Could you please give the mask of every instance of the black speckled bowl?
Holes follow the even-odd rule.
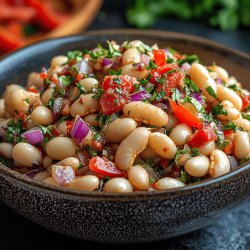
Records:
[[[92,192],[91,193],[68,190],[43,184],[23,176],[0,164],[0,199],[20,214],[33,221],[52,230],[71,236],[86,240],[115,243],[123,243],[153,241],[177,236],[202,227],[212,222],[225,212],[249,197],[250,191],[250,164],[248,163],[228,174],[199,184],[169,191],[148,193],[138,192],[124,195]],[[115,40],[119,42],[138,39],[150,44],[157,43],[161,46],[170,46],[187,53],[197,53],[205,63],[216,62],[224,67],[241,81],[249,84],[250,74],[250,56],[207,40],[187,35],[167,32],[128,30],[110,30],[108,31],[95,31],[82,36],[68,37],[44,41],[18,51],[0,60],[0,72],[1,92],[7,83],[25,84],[26,78],[29,72],[39,70],[44,65],[48,65],[51,57],[73,49],[93,48],[96,44],[108,40]]]

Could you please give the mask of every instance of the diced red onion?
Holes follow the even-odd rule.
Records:
[[[203,100],[201,94],[202,93],[191,93],[190,96],[194,98],[201,104],[203,104]]]
[[[55,99],[53,105],[53,116],[56,121],[60,116],[63,103],[63,98],[61,97],[59,97]]]
[[[186,63],[182,64],[181,68],[186,72],[188,73],[190,69],[191,65],[187,62],[184,62]]]
[[[80,144],[83,140],[84,139],[85,139],[88,134],[90,130],[87,124],[83,121],[79,115],[78,115],[75,120],[73,127],[71,131],[71,136],[76,142]]]
[[[107,58],[103,58],[102,64],[105,68],[105,66],[109,66],[109,65],[113,64],[113,60]]]
[[[216,80],[215,78],[215,83],[218,84],[223,84],[223,83],[222,79],[217,78]]]
[[[26,139],[29,143],[33,145],[38,144],[42,142],[44,138],[43,134],[40,128],[36,127],[34,128],[33,128],[23,133],[21,136]]]
[[[133,68],[136,70],[141,70],[145,68],[145,65],[141,62],[139,63],[137,63],[133,65]]]
[[[131,102],[137,101],[141,101],[149,98],[152,96],[145,90],[144,90],[131,94],[130,99]]]
[[[150,58],[149,56],[145,54],[141,54],[140,56],[141,58],[141,62],[146,66],[150,65],[149,64]]]
[[[85,60],[80,61],[73,65],[82,73],[86,73],[88,74],[92,72],[92,69],[89,65],[88,60],[84,59]]]
[[[55,171],[52,171],[52,176],[56,182],[62,185],[64,185],[68,184],[74,180],[75,176],[75,172],[72,167],[68,166],[65,166],[57,165]]]

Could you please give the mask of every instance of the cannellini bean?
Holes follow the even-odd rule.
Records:
[[[141,59],[140,60],[140,55],[137,49],[135,48],[130,48],[128,49],[123,53],[122,58],[122,65],[125,65],[133,63],[139,63]]]
[[[244,130],[248,132],[250,132],[250,121],[246,119],[242,118],[234,120],[232,122],[239,127],[240,127]]]
[[[71,115],[74,117],[78,116],[76,115],[84,116],[90,113],[94,113],[98,111],[99,111],[99,102],[98,100],[93,98],[94,94],[87,94],[85,95],[83,94],[72,104],[71,109]]]
[[[0,99],[0,116],[1,118],[5,116],[5,110],[4,103],[4,99]]]
[[[134,119],[138,121],[142,121],[147,124],[154,126],[158,126],[160,127],[165,126],[168,122],[168,117],[167,113],[162,110],[162,109],[150,104],[140,101],[135,101],[137,102],[131,102],[127,104],[124,105],[123,109],[124,115]]]
[[[63,70],[65,66],[61,66],[55,65],[56,66],[51,66],[48,70],[48,76],[50,77],[54,75],[55,76]]]
[[[27,82],[27,88],[32,87],[30,86],[35,86],[39,88],[40,87],[43,85],[43,81],[45,81],[40,77],[40,73],[36,72],[33,72],[29,74]]]
[[[52,68],[54,66],[60,66],[68,62],[68,57],[63,55],[59,55],[54,57],[51,59],[51,64]]]
[[[107,142],[120,142],[129,135],[132,131],[136,129],[137,125],[136,121],[130,118],[119,118],[110,123],[108,125],[104,131],[104,135]]]
[[[60,186],[60,184],[56,182],[53,178],[54,177],[49,177],[43,180],[43,182],[47,184],[58,186]]]
[[[148,144],[145,149],[142,151],[140,155],[145,159],[152,158],[157,157],[155,156],[159,156],[158,155]]]
[[[154,188],[158,190],[166,190],[170,189],[177,188],[185,186],[186,185],[182,182],[176,179],[168,177],[165,177],[160,179],[154,184]]]
[[[47,142],[47,143],[45,147],[47,153],[50,158],[57,160],[62,160],[68,157],[75,156],[76,146],[73,140],[67,137],[56,137]]]
[[[97,189],[99,185],[99,181],[98,177],[97,177],[93,175],[86,175],[78,178],[76,178],[67,186],[70,188],[78,190],[89,191],[93,191]]]
[[[137,69],[132,65],[134,64],[129,64],[125,65],[121,67],[122,73],[122,75],[128,75],[132,77],[135,77],[139,79],[145,78],[148,73],[148,70],[145,68]]]
[[[165,125],[166,129],[174,128],[179,122],[177,118],[172,114],[168,114],[168,123]]]
[[[208,172],[209,164],[210,163],[208,158],[205,156],[196,156],[191,158],[186,162],[184,167],[187,173],[192,176],[197,177],[201,177],[205,176]]]
[[[149,140],[148,142],[155,152],[164,158],[171,159],[173,159],[174,158],[177,151],[176,145],[175,144],[172,139],[170,139],[167,135],[157,132],[153,133],[152,132],[149,136]]]
[[[38,173],[34,176],[34,178],[32,179],[39,181],[43,181],[49,177],[49,173],[47,171],[43,171]]]
[[[224,106],[223,107],[223,111],[224,109],[227,113],[227,115],[222,114],[218,115],[218,118],[222,120],[228,120],[230,121],[235,120],[241,117],[241,114],[240,113],[234,106],[230,101],[227,100],[223,100],[225,101],[222,101],[220,105]]]
[[[17,162],[23,166],[27,167],[31,167],[33,166],[33,162],[36,162],[41,163],[42,161],[42,155],[40,151],[35,147],[27,143],[22,142],[17,144],[13,147],[12,154],[12,158]]]
[[[234,139],[234,155],[239,159],[245,159],[250,152],[250,142],[248,132],[242,131],[236,131]]]
[[[117,149],[115,157],[115,161],[118,167],[123,170],[127,170],[128,169],[132,166],[135,159],[137,155],[143,151],[147,145],[150,132],[144,127],[141,127],[137,128],[128,135],[119,145]]]
[[[183,154],[179,157],[177,165],[180,166],[184,166],[187,161],[191,158],[191,155],[188,153],[184,153],[186,154]]]
[[[20,85],[16,84],[8,84],[6,87],[5,91],[3,95],[4,98],[9,94],[15,90],[19,89],[23,89],[24,91],[24,87]]]
[[[98,115],[96,114],[88,114],[90,115],[86,115],[83,120],[89,124],[90,125],[95,127],[99,127],[100,126],[98,121],[97,118]]]
[[[229,75],[227,71],[223,68],[219,66],[215,65],[210,65],[212,66],[207,67],[211,70],[217,73],[218,77],[224,81],[225,82],[227,82],[229,78]]]
[[[75,176],[75,172],[72,167],[68,166],[54,165],[52,165],[52,176],[55,181],[61,185],[66,185],[70,183],[74,180]]]
[[[193,133],[192,128],[187,125],[183,123],[181,124],[179,124],[173,128],[169,136],[174,142],[177,146],[179,146],[184,145],[188,137],[192,135]]]
[[[197,149],[199,153],[208,156],[206,155],[210,155],[210,154],[215,148],[215,142],[213,141],[211,141],[207,143],[202,146],[197,148]]]
[[[57,163],[59,165],[65,166],[69,166],[73,168],[75,172],[79,167],[80,163],[78,159],[75,157],[68,157]]]
[[[198,87],[202,89],[202,92],[203,94],[206,98],[208,102],[212,102],[216,99],[207,92],[207,88],[210,87],[213,89],[215,94],[217,93],[215,80],[213,80],[209,74],[208,70],[202,65],[198,63],[193,63],[190,68],[190,70],[189,72],[191,80],[193,80]]]
[[[94,78],[84,78],[86,79],[82,79],[80,82],[81,85],[83,86],[87,93],[91,91],[92,89],[98,85],[98,81]]]
[[[131,184],[137,189],[142,190],[148,190],[149,186],[149,176],[147,172],[142,166],[138,165],[131,167],[128,171],[128,179]]]
[[[57,128],[60,132],[61,133],[65,136],[69,135],[68,134],[68,131],[66,123],[66,121],[61,121],[63,122],[60,122]]]
[[[106,183],[104,187],[104,191],[107,192],[120,193],[124,193],[133,192],[133,188],[131,184],[127,179],[123,178],[113,178],[106,182]]]
[[[38,106],[33,110],[31,114],[31,118],[32,122],[36,123],[40,125],[49,125],[53,123],[54,119],[52,111],[48,108],[44,106]]]
[[[211,177],[217,177],[224,174],[228,173],[230,170],[230,163],[228,158],[226,154],[222,151],[218,149],[216,149],[212,151],[210,157],[209,173]]]
[[[13,144],[9,143],[0,143],[0,155],[4,157],[4,158],[11,159],[12,159],[12,156]]]
[[[53,98],[53,94],[54,90],[53,88],[49,88],[45,90],[41,97],[41,99],[44,105],[47,105],[50,99]]]
[[[236,109],[240,111],[242,108],[242,101],[241,99],[236,92],[231,89],[228,88],[223,86],[224,85],[218,85],[217,88],[217,96],[220,102],[221,101],[227,100],[229,101],[234,105]]]
[[[51,158],[47,155],[45,155],[42,162],[44,168],[47,168],[52,165],[53,159]]]

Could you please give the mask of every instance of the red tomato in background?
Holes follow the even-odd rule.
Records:
[[[154,50],[154,59],[157,66],[160,66],[166,63],[166,60],[165,51],[161,49],[157,49],[159,50]]]
[[[244,111],[249,105],[250,107],[250,95],[245,95],[247,96],[242,97],[242,111]]]
[[[120,177],[125,175],[125,172],[117,168],[114,163],[108,160],[107,158],[103,157],[96,156],[96,157],[91,158],[89,162],[89,167],[93,172],[101,174],[105,176],[112,177]]]

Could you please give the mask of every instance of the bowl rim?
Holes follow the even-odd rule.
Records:
[[[162,191],[156,191],[150,192],[140,191],[129,193],[108,193],[96,191],[85,191],[69,189],[63,188],[65,187],[56,186],[31,179],[25,175],[19,173],[0,163],[0,173],[23,183],[42,190],[59,195],[70,195],[82,199],[87,198],[100,200],[101,198],[106,199],[114,200],[114,199],[134,201],[140,199],[144,200],[149,198],[154,199],[170,198],[182,196],[188,193],[193,193],[211,187],[216,187],[222,184],[240,176],[249,171],[250,171],[250,163],[249,161],[241,165],[241,167],[231,171],[224,175],[197,183],[198,184],[190,184],[186,186],[178,188]],[[148,36],[156,36],[159,38],[177,38],[181,41],[188,41],[199,44],[199,45],[212,47],[217,50],[231,54],[234,54],[239,57],[242,57],[246,60],[250,61],[250,55],[236,49],[228,47],[216,42],[201,37],[183,33],[155,30],[120,29],[106,29],[104,30],[99,30],[89,31],[79,35],[74,35],[45,39],[19,49],[0,58],[0,66],[5,60],[9,60],[17,55],[30,50],[33,50],[37,47],[56,42],[67,42],[71,40],[76,41],[83,39],[83,37],[88,38],[96,36],[100,37],[104,35],[138,35],[147,37]]]

